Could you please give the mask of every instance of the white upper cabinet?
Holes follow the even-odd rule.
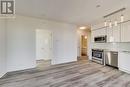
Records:
[[[111,27],[107,27],[107,42],[120,42],[120,37],[121,39],[120,34],[120,27],[121,29],[120,24],[117,26],[113,26],[110,28]]]
[[[117,25],[119,26],[114,26],[114,25],[110,28],[111,27],[97,29],[93,29],[92,32],[92,42],[94,42],[94,37],[100,36],[107,35],[107,42],[130,42],[130,21],[126,22],[123,23]]]
[[[114,42],[120,42],[121,40],[121,35],[120,34],[121,28],[120,24],[117,26],[113,26],[113,32]]]
[[[105,36],[106,34],[106,28],[102,28],[98,30],[96,30],[97,36]]]
[[[94,38],[96,35],[96,31],[95,30],[91,32],[91,40],[94,44]]]
[[[121,26],[121,42],[130,42],[130,21],[128,22],[122,23]]]
[[[113,28],[111,27],[112,28],[108,27],[107,28],[107,42],[113,42],[114,41],[113,32]]]

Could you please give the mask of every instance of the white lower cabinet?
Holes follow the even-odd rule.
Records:
[[[123,71],[130,74],[130,52],[129,51],[125,51],[123,52],[119,52],[118,57],[118,64],[119,70]]]

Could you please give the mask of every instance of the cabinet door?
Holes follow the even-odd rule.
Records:
[[[120,70],[125,72],[130,73],[130,52],[119,52],[118,57],[118,66]]]
[[[130,42],[130,21],[128,22],[122,23],[121,26],[121,42]]]
[[[120,42],[120,27],[121,29],[120,25],[116,26],[112,26],[111,29],[109,26],[107,29],[107,42]]]
[[[96,30],[92,31],[91,36],[91,40],[94,44],[94,38],[96,35],[96,31],[94,31]]]
[[[114,41],[113,32],[113,27],[110,28],[109,26],[107,29],[107,42],[113,42]]]
[[[120,42],[121,40],[121,34],[120,36],[121,30],[120,31],[121,27],[120,24],[117,26],[113,26],[113,36],[114,42]]]
[[[104,28],[96,30],[96,36],[105,36],[106,34],[106,28]]]

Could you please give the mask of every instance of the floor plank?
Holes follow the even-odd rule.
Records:
[[[130,75],[127,74],[116,69],[106,66],[101,65],[93,62],[89,61],[82,60],[82,61],[75,62],[64,64],[57,65],[44,67],[39,67],[35,69],[25,70],[16,72],[12,72],[8,74],[9,75],[5,77],[0,79],[0,87],[130,87]],[[40,65],[42,65],[41,63]]]

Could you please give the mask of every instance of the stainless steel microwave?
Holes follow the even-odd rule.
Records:
[[[94,42],[97,43],[106,43],[107,41],[107,36],[105,34],[104,36],[100,36],[94,37]]]

